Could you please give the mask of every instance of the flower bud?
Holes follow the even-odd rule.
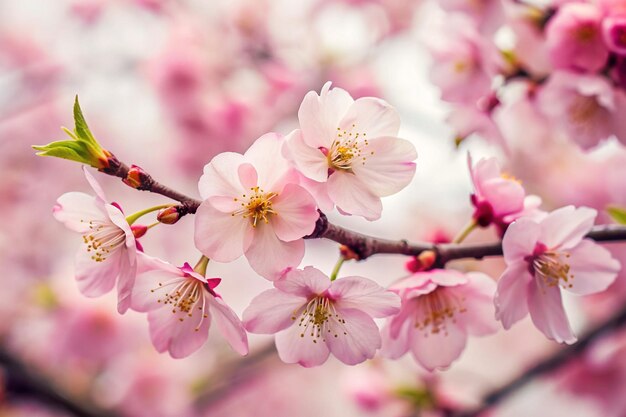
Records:
[[[159,211],[157,215],[157,221],[158,221],[164,224],[175,224],[182,216],[180,211],[177,206],[171,206],[166,208]]]
[[[140,167],[135,165],[132,165],[128,172],[126,177],[122,181],[127,185],[135,189],[141,189],[146,186],[149,178],[148,174]]]
[[[340,253],[342,257],[346,260],[358,260],[360,259],[359,255],[346,245],[341,245],[340,248]]]
[[[145,235],[148,230],[148,227],[144,225],[133,225],[132,224],[131,229],[135,238],[138,239]]]
[[[431,250],[427,250],[422,252],[416,257],[411,258],[410,260],[406,262],[405,267],[409,272],[415,273],[429,270],[434,264],[436,260],[436,253]]]
[[[609,16],[604,19],[602,23],[602,29],[604,40],[609,50],[620,56],[626,55],[626,16]]]

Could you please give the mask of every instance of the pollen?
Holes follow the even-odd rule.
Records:
[[[262,222],[266,224],[269,223],[271,216],[279,214],[272,208],[272,200],[278,196],[278,193],[273,192],[267,193],[262,189],[258,187],[250,187],[251,194],[243,194],[241,198],[234,198],[234,201],[241,201],[240,205],[241,208],[231,213],[231,216],[241,215],[245,218],[249,218],[253,227],[257,227]]]
[[[574,276],[570,271],[571,267],[568,263],[569,253],[553,251],[547,251],[533,259],[532,265],[535,272],[535,276],[541,278],[546,286],[551,287],[559,286],[564,289],[572,288]]]
[[[89,230],[83,234],[83,241],[86,246],[87,252],[91,253],[91,259],[96,262],[104,262],[110,254],[120,247],[126,240],[125,232],[120,228],[111,222],[96,220],[87,221],[81,220],[81,222],[88,224]]]
[[[168,282],[162,283],[158,283],[158,287],[150,290],[153,293],[158,292],[160,298],[156,300],[159,303],[171,307],[171,313],[178,316],[178,321],[182,323],[186,320],[199,317],[199,321],[194,330],[198,332],[205,318],[208,318],[208,307],[202,282],[192,278],[184,277],[186,278],[178,278]]]
[[[300,338],[310,338],[313,343],[317,343],[320,338],[322,342],[326,342],[326,337],[332,337],[337,338],[341,335],[346,335],[348,334],[345,328],[345,320],[339,315],[330,299],[326,297],[319,296],[314,298],[309,301],[303,311],[298,316],[295,312],[291,319],[294,321],[298,320],[298,325],[301,329]]]
[[[423,332],[426,337],[430,334],[437,334],[442,333],[447,336],[448,332],[447,327],[449,323],[456,323],[457,316],[467,311],[464,305],[464,298],[459,298],[445,288],[440,287],[428,294],[416,298],[416,302],[419,304],[417,310],[417,316],[415,322],[415,328]]]
[[[365,166],[368,156],[374,155],[374,151],[366,152],[365,150],[369,145],[369,141],[365,138],[366,134],[361,132],[356,131],[356,126],[354,123],[349,130],[337,128],[337,132],[336,137],[333,141],[329,150],[325,152],[328,162],[329,169],[342,171],[351,172],[354,163],[360,163]]]

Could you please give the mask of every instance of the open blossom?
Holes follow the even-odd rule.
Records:
[[[407,186],[414,176],[416,153],[414,146],[408,141],[397,137],[400,121],[397,112],[383,100],[370,97],[359,98],[355,101],[345,90],[338,88],[330,89],[330,82],[325,84],[319,96],[314,92],[307,93],[299,109],[298,116],[301,127],[290,134],[284,151],[286,156],[293,161],[297,169],[313,183],[308,187],[315,196],[320,207],[325,210],[332,209],[333,203],[343,213],[361,216],[374,221],[380,217],[382,209],[381,197],[392,195]]]
[[[298,363],[306,367],[321,365],[326,361],[330,353],[346,364],[353,365],[372,358],[381,344],[380,332],[372,317],[385,317],[397,312],[400,302],[398,297],[369,279],[354,276],[342,278],[331,282],[327,276],[313,267],[307,267],[302,270],[291,270],[280,280],[274,282],[275,289],[268,290],[255,297],[243,315],[244,324],[247,330],[254,333],[271,334],[276,333],[276,345],[280,358],[287,363]]]
[[[494,333],[497,329],[497,323],[493,318],[493,296],[496,285],[494,281],[482,273],[472,273],[464,274],[458,271],[437,269],[425,272],[418,272],[394,284],[390,289],[398,294],[402,300],[400,312],[389,320],[383,331],[383,354],[395,360],[410,350],[416,361],[429,370],[447,367],[460,356],[464,349],[469,335],[482,336]]]
[[[553,65],[557,68],[592,71],[597,71],[604,67],[610,54],[604,43],[601,29],[602,13],[598,6],[588,3],[575,2],[566,4],[560,7],[555,15],[549,22],[546,28],[547,44]]]
[[[479,226],[486,227],[493,223],[503,232],[510,223],[517,218],[537,211],[541,201],[537,196],[526,196],[524,189],[519,181],[502,173],[496,158],[481,159],[474,165],[470,156],[468,154],[468,163],[472,181],[475,190],[471,197],[472,204],[475,206],[474,219]]]
[[[247,335],[238,317],[214,290],[221,280],[220,278],[206,278],[196,271],[187,263],[182,267],[178,268],[168,263],[142,255],[142,271],[138,276],[138,281],[133,290],[132,307],[136,311],[147,312],[152,342],[158,352],[168,351],[173,358],[183,358],[198,350],[207,340],[211,321],[214,319],[219,330],[234,350],[243,355],[248,353]]]
[[[591,148],[602,140],[614,135],[622,142],[626,142],[626,121],[622,116],[626,106],[626,96],[623,91],[614,87],[606,78],[594,75],[556,71],[542,87],[539,93],[539,105],[543,112],[561,127],[568,136],[585,149]]]
[[[68,228],[82,235],[84,246],[76,255],[76,278],[81,293],[88,297],[98,297],[111,291],[117,282],[118,298],[118,312],[123,313],[129,308],[132,288],[134,284],[137,267],[136,262],[137,246],[132,230],[119,206],[106,203],[106,198],[100,186],[92,175],[84,168],[87,180],[95,192],[95,196],[77,192],[66,193],[59,198],[53,210],[54,217]]]
[[[195,220],[195,245],[207,257],[219,262],[230,262],[244,254],[255,271],[266,278],[275,280],[285,268],[297,266],[304,256],[304,242],[302,238],[313,231],[318,215],[314,199],[305,189],[298,185],[298,175],[281,155],[282,137],[274,133],[269,133],[258,139],[244,155],[230,152],[219,154],[206,166],[199,183],[200,193],[204,200],[197,212]]]
[[[530,312],[534,325],[549,338],[561,343],[572,343],[576,340],[563,307],[561,291],[565,290],[578,295],[592,294],[605,290],[615,279],[620,269],[620,263],[612,257],[609,251],[592,241],[583,237],[590,231],[597,214],[595,210],[584,207],[576,209],[571,205],[551,212],[541,221],[525,218],[518,219],[508,228],[503,240],[503,250],[507,268],[499,280],[495,299],[496,317],[508,329]]]

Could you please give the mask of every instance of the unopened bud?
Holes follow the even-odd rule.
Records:
[[[341,245],[340,248],[340,253],[342,257],[346,260],[359,260],[360,258],[358,254],[349,247],[345,245]]]
[[[140,238],[145,235],[148,230],[148,227],[144,225],[132,225],[131,228],[133,234],[136,239]]]
[[[436,260],[436,253],[431,250],[427,250],[422,252],[416,257],[411,258],[405,265],[405,267],[409,272],[415,273],[429,270],[434,264]]]
[[[182,216],[180,211],[177,206],[170,206],[159,211],[157,215],[157,221],[164,224],[175,224]]]
[[[140,166],[132,165],[128,172],[126,177],[122,181],[127,185],[135,189],[140,189],[144,188],[149,180],[149,176]]]

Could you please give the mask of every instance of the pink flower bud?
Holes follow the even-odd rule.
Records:
[[[128,172],[127,176],[122,181],[127,185],[135,189],[141,189],[145,187],[147,182],[149,178],[148,174],[140,167],[135,165],[132,165]]]
[[[604,19],[602,25],[602,33],[606,44],[609,50],[619,55],[626,55],[626,15],[619,16],[610,16]]]
[[[145,235],[148,230],[148,227],[144,225],[133,225],[132,224],[131,229],[135,238],[138,239]]]
[[[182,217],[178,207],[176,206],[173,206],[160,210],[157,215],[157,221],[158,221],[164,224],[175,224]]]

